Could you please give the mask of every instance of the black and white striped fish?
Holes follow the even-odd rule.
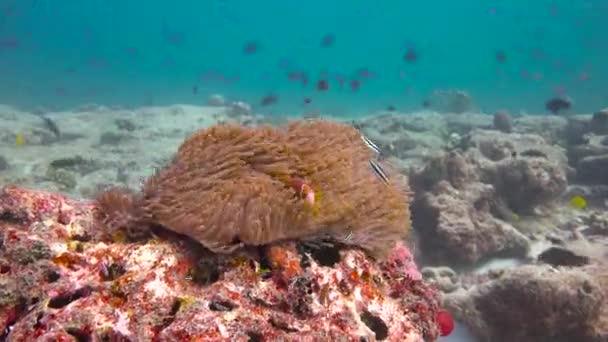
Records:
[[[367,146],[375,152],[375,153],[380,154],[380,150],[378,146],[364,135],[361,135],[361,138]]]
[[[389,180],[386,174],[382,168],[379,163],[374,160],[370,160],[369,162],[372,169],[378,178],[380,178],[384,183],[388,185],[389,184]]]

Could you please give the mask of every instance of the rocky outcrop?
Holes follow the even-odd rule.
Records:
[[[413,181],[419,185],[419,189],[429,185],[430,191],[419,191],[412,207],[413,217],[413,225],[420,235],[423,250],[432,252],[426,257],[435,262],[444,262],[448,264],[472,264],[483,258],[498,254],[517,256],[524,256],[528,247],[528,239],[510,224],[495,217],[493,212],[498,205],[496,191],[492,185],[481,182],[463,155],[454,151],[422,171]]]
[[[476,130],[471,133],[471,149],[467,150],[471,160],[478,166],[479,178],[485,183],[493,185],[501,199],[507,204],[510,209],[520,214],[530,213],[537,206],[548,203],[557,198],[567,188],[567,177],[568,167],[565,152],[562,148],[550,145],[540,136],[532,134],[506,134],[495,131]]]
[[[319,248],[313,249],[303,244],[290,242],[259,249],[249,249],[230,255],[220,256],[204,251],[198,244],[164,230],[158,230],[154,239],[130,242],[123,234],[106,235],[94,221],[94,208],[91,203],[74,201],[59,195],[8,187],[0,192],[0,340],[19,341],[107,340],[116,341],[265,341],[338,340],[431,341],[438,338],[440,323],[445,333],[446,312],[439,310],[436,292],[423,282],[407,248],[398,245],[381,265],[372,261],[362,252],[354,249]]]
[[[535,208],[557,199],[567,186],[566,172],[567,164],[565,154],[558,148],[549,146],[538,136],[527,134],[507,134],[496,131],[474,130],[469,134],[467,151],[455,150],[433,160],[423,169],[411,177],[412,185],[417,196],[412,207],[414,228],[420,233],[424,251],[432,251],[432,259],[453,265],[461,263],[472,264],[482,259],[496,255],[522,257],[528,252],[528,238],[512,225],[521,215],[533,213]]]
[[[608,172],[606,172],[608,165],[608,109],[603,109],[593,114],[591,118],[585,117],[579,117],[570,119],[565,133],[566,141],[569,143],[568,148],[568,156],[570,164],[576,169],[576,180],[580,182],[594,184],[608,184]]]
[[[531,265],[494,273],[490,277],[471,287],[444,296],[443,302],[460,320],[464,322],[481,341],[537,341],[541,340],[562,341],[605,341],[608,331],[605,324],[606,296],[602,289],[607,283],[605,277],[606,269],[587,270],[564,268]]]

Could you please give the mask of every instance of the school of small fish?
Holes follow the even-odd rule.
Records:
[[[571,78],[570,73],[576,72],[576,81],[587,81],[593,78],[593,73],[588,64],[580,68],[569,65],[566,69],[565,60],[559,56],[552,56],[538,43],[528,46],[522,42],[514,46],[490,47],[486,58],[495,65],[497,76],[505,76],[508,69],[516,68],[520,78],[533,81],[542,81],[547,79],[547,75],[542,71],[532,70],[514,61],[521,56],[526,56],[534,62],[549,64],[556,70]],[[357,68],[350,74],[320,70],[317,75],[305,70],[306,65],[297,65],[291,57],[283,57],[278,64],[278,70],[266,70],[261,77],[266,80],[283,74],[287,82],[300,83],[304,89],[312,85],[317,94],[343,89],[356,93],[381,76],[368,67]],[[40,10],[45,4],[36,0],[28,1],[5,0],[0,2],[0,60],[7,52],[16,51],[28,47],[28,36],[11,33],[7,30],[1,30],[11,22],[31,11]],[[409,79],[418,75],[417,65],[425,62],[425,57],[433,53],[433,46],[428,43],[422,44],[409,41],[400,48],[402,56],[386,57],[401,63],[402,68],[398,72],[399,79]],[[157,29],[161,38],[170,48],[180,49],[191,45],[195,39],[187,32],[168,21],[163,21]],[[204,72],[194,76],[196,82],[189,87],[193,95],[200,95],[200,82],[217,82],[224,85],[232,85],[241,82],[241,75],[235,73],[231,75],[209,66]],[[555,89],[555,97],[548,99],[545,103],[546,112],[556,115],[566,114],[572,109],[574,102],[567,96],[566,81],[556,81],[562,83],[549,85]],[[71,74],[78,73],[82,67],[105,70],[119,63],[109,56],[95,56],[85,57],[82,65],[67,65],[64,72]],[[251,37],[240,42],[240,52],[245,59],[274,50],[272,44],[264,42],[263,37]],[[351,39],[335,32],[328,32],[317,36],[317,42],[306,40],[312,49],[331,50]],[[144,54],[143,48],[135,46],[131,43],[119,47],[118,51],[131,58],[141,58]],[[257,103],[261,107],[273,106],[280,102],[279,91],[271,90]],[[565,12],[558,4],[550,3],[544,9],[550,18],[561,18]],[[95,44],[97,33],[90,27],[85,27],[79,34],[86,44]],[[223,10],[227,20],[236,24],[240,23],[240,19],[229,13],[228,8],[233,4],[224,0],[219,0],[219,5]],[[49,90],[57,96],[62,97],[75,94],[76,89],[69,89],[62,85],[58,85]],[[169,52],[161,56],[163,66],[172,68],[180,62]],[[498,18],[506,9],[506,4],[486,9],[486,15]],[[541,28],[528,28],[530,37],[537,40],[546,36],[546,29]],[[582,44],[589,49],[598,49],[596,39],[591,36],[582,36]],[[302,106],[308,106],[315,103],[314,95],[302,96]],[[419,103],[424,107],[433,107],[432,102],[425,98]],[[384,108],[388,111],[397,111],[395,104],[387,103]],[[95,89],[87,89],[86,94],[92,96],[97,95],[99,91]],[[369,15],[370,9],[360,9],[358,15]],[[150,104],[154,101],[147,94],[145,103]],[[583,19],[577,18],[578,26],[584,26]],[[413,86],[409,86],[405,93],[410,93]],[[599,6],[599,11],[608,8]],[[238,46],[233,52],[239,53]]]

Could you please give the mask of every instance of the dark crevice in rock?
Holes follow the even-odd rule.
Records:
[[[165,329],[170,325],[172,324],[175,319],[175,317],[179,311],[181,307],[182,303],[182,301],[180,298],[176,298],[169,312],[163,319],[161,323],[157,326],[156,325],[156,330],[160,332],[161,331]]]
[[[47,282],[51,283],[55,282],[60,279],[61,276],[59,272],[55,270],[51,270],[46,274],[46,278]]]
[[[15,212],[15,211],[6,210],[1,212],[0,213],[0,221],[17,225],[24,225],[28,224],[29,221],[27,217],[27,213],[24,211],[19,211]]]
[[[80,234],[76,234],[71,237],[71,239],[76,241],[83,242],[88,242],[90,241],[92,237],[91,236],[88,232],[87,232]]]
[[[10,332],[11,332],[13,325],[17,323],[25,313],[27,309],[27,301],[24,297],[20,297],[16,305],[9,312],[5,321],[5,327],[4,331],[0,335],[0,341],[6,341]]]
[[[79,289],[51,298],[48,304],[48,307],[56,309],[62,308],[68,305],[72,302],[90,295],[93,290],[89,287],[86,286]]]
[[[298,332],[298,330],[290,327],[286,322],[279,320],[278,319],[274,317],[269,317],[268,321],[272,326],[276,328],[287,332],[290,333]]]
[[[123,275],[126,272],[123,266],[119,264],[115,263],[112,263],[108,265],[103,264],[100,272],[102,281],[112,281]]]
[[[298,242],[297,247],[298,252],[301,256],[301,263],[303,267],[308,267],[310,264],[307,257],[307,254],[320,265],[323,266],[332,267],[339,262],[341,258],[339,245],[328,241],[320,241],[317,243],[311,243],[307,244]]]
[[[249,339],[249,342],[262,342],[264,341],[263,336],[262,334],[254,331],[247,331],[246,334]]]
[[[104,329],[103,333],[98,333],[97,336],[96,340],[102,342],[131,342],[132,340],[117,331]]]
[[[539,150],[535,149],[529,149],[520,153],[520,156],[526,157],[537,158],[541,158],[548,159],[548,158],[547,154]]]
[[[77,342],[88,342],[92,341],[91,333],[89,329],[77,328],[67,328],[65,332],[72,336],[73,336]]]
[[[388,327],[384,321],[379,317],[372,314],[368,311],[363,311],[360,315],[361,320],[374,332],[377,340],[385,340],[388,336]]]
[[[212,257],[202,257],[193,268],[189,271],[189,277],[195,284],[202,285],[209,285],[218,281],[220,277],[220,272],[217,260]]]
[[[236,306],[235,304],[227,300],[212,300],[209,304],[208,306],[210,310],[215,311],[232,311]]]
[[[34,325],[33,326],[34,329],[39,329],[44,327],[44,326],[41,322],[42,318],[44,317],[44,313],[42,312],[40,312],[36,317],[36,321]]]
[[[268,255],[264,250],[264,248],[259,248],[259,256],[260,254],[259,262],[260,266],[259,264],[260,269],[265,271],[260,273],[260,278],[261,276],[262,280],[267,280],[272,278],[273,274],[272,270],[273,270],[272,264],[268,257]]]

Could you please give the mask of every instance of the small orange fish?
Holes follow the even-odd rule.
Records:
[[[290,186],[296,190],[296,191],[300,197],[306,200],[306,202],[312,206],[315,204],[315,194],[313,190],[304,180],[297,178],[290,181]]]

